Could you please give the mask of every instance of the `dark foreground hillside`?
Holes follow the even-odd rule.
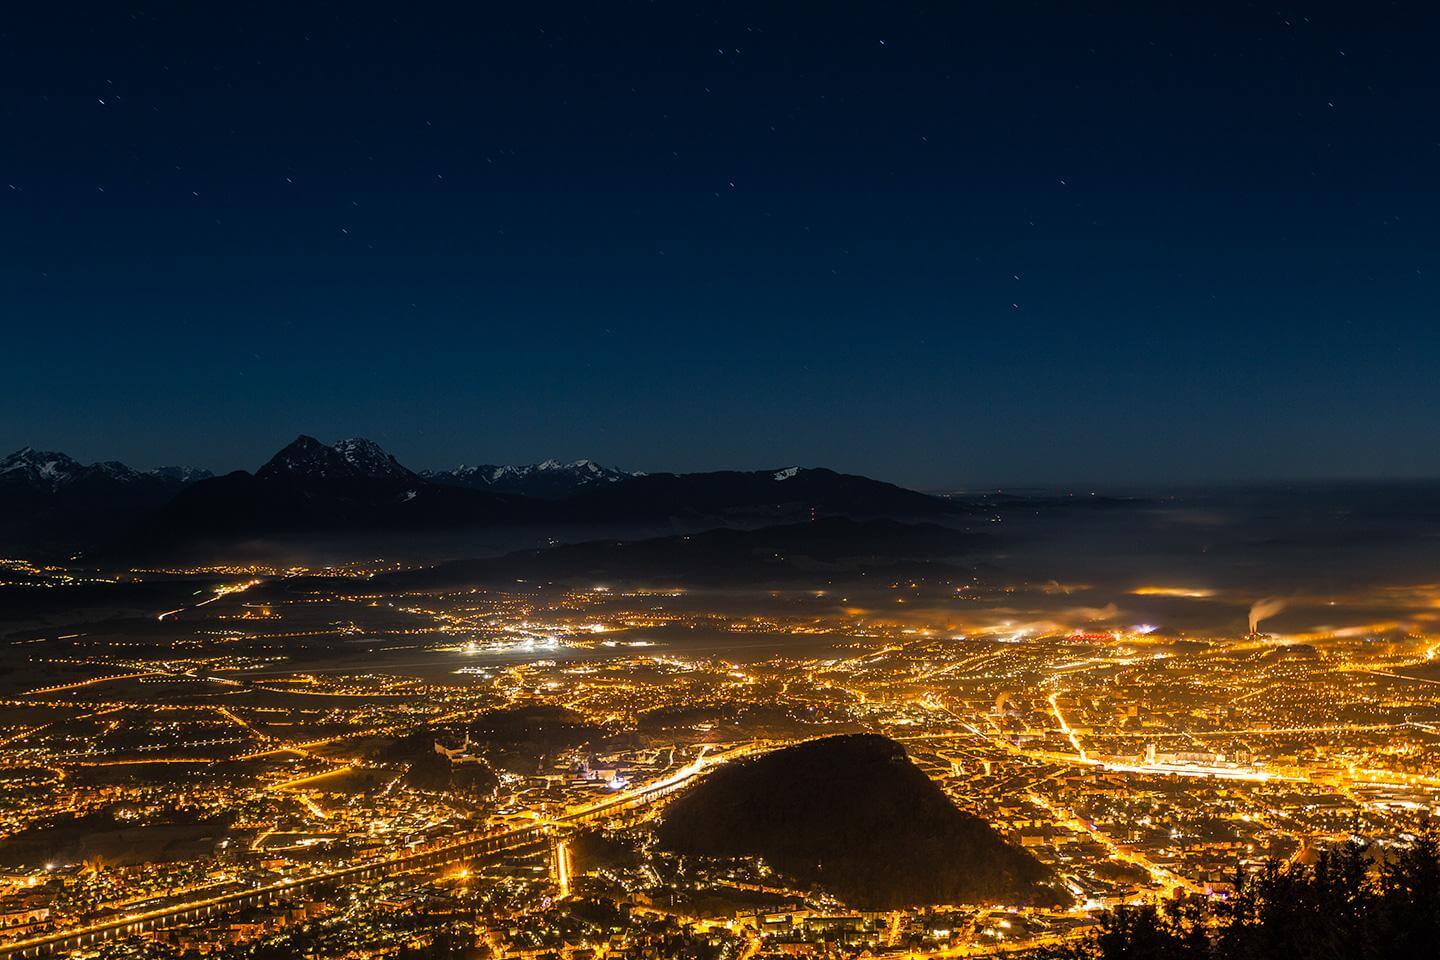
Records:
[[[1314,866],[1300,864],[1282,868],[1274,864],[1240,886],[1239,894],[1227,901],[1187,900],[1159,909],[1153,906],[1123,907],[1104,915],[1097,933],[1081,945],[1044,954],[1057,960],[1424,960],[1440,956],[1440,844],[1433,833],[1399,849],[1383,850],[1353,844],[1322,854]]]
[[[985,822],[959,810],[909,758],[901,745],[885,737],[867,734],[838,736],[811,741],[719,769],[670,805],[658,832],[661,845],[684,854],[727,858],[760,857],[786,876],[826,888],[856,908],[887,909],[920,904],[975,902],[1044,903],[1063,898],[1047,885],[1051,872],[1028,854],[1005,843]]]

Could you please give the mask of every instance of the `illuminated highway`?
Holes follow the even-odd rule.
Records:
[[[585,822],[661,799],[712,767],[751,754],[763,746],[753,742],[718,753],[706,752],[667,777],[589,804],[576,807],[555,818],[538,818],[535,824],[501,832],[472,834],[434,846],[367,863],[356,864],[232,893],[179,903],[143,913],[122,916],[99,924],[81,926],[35,938],[0,945],[0,958],[41,956],[163,926],[167,922],[212,915],[227,908],[265,902],[322,883],[374,877],[434,867],[478,855],[484,855],[533,844],[557,827]]]

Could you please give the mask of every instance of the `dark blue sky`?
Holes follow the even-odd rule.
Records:
[[[1428,5],[1189,5],[1190,12],[1093,12],[1170,5],[1011,3],[866,4],[477,4],[464,15],[400,4],[365,13],[353,5],[66,6],[50,23],[7,15],[0,27],[0,308],[5,312],[0,447],[46,446],[87,458],[252,468],[294,434],[374,437],[413,467],[580,456],[646,470],[824,464],[924,486],[1438,474],[1440,237],[1440,67]]]

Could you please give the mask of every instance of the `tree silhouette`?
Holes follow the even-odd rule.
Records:
[[[1119,907],[1102,916],[1098,929],[1080,945],[1049,952],[1047,956],[1083,960],[1405,960],[1440,956],[1440,836],[1429,830],[1409,845],[1390,851],[1388,858],[1373,857],[1374,848],[1355,842],[1321,853],[1313,865],[1269,863],[1260,873],[1243,881],[1234,897],[1225,901],[1184,900],[1159,908],[1153,905]]]

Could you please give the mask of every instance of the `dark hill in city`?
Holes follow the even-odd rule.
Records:
[[[721,767],[671,803],[657,832],[662,846],[686,855],[722,858],[763,858],[772,868],[796,880],[826,888],[855,908],[882,910],[923,904],[988,902],[1012,904],[1057,903],[1068,898],[1050,885],[1051,871],[1027,853],[1010,846],[983,820],[963,812],[910,760],[901,744],[880,735],[860,734],[822,738]]]
[[[586,583],[621,581],[657,583],[752,584],[854,580],[859,578],[952,579],[969,574],[966,567],[956,562],[977,547],[983,537],[938,525],[836,517],[750,530],[720,528],[695,534],[648,539],[591,541],[513,553],[497,558],[452,561],[426,569],[389,574],[381,579],[387,587],[424,589],[482,583],[512,582],[516,579]]]

